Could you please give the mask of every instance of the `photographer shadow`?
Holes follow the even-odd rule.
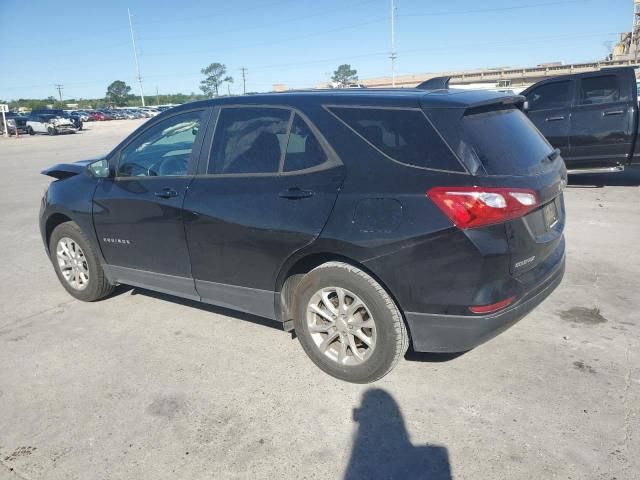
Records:
[[[344,480],[369,479],[407,479],[448,480],[452,479],[447,447],[435,445],[414,446],[410,441],[399,406],[390,394],[380,389],[370,389],[364,393],[361,407],[353,410],[354,421],[358,423],[358,428]]]

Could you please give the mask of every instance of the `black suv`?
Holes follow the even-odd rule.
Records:
[[[287,331],[294,330],[308,356],[322,369],[335,377],[354,382],[372,382],[389,372],[411,343],[416,352],[459,352],[469,350],[512,325],[541,302],[560,282],[564,272],[564,206],[562,192],[567,177],[564,162],[522,112],[524,98],[488,92],[349,89],[337,91],[298,92],[207,100],[170,109],[141,126],[103,159],[51,167],[43,173],[56,178],[42,199],[39,228],[61,284],[77,299],[92,301],[106,297],[117,283],[138,286],[279,320]]]

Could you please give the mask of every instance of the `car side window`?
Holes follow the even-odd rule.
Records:
[[[189,162],[191,158],[192,148],[200,127],[203,115],[203,110],[188,112],[170,117],[144,131],[121,151],[117,177],[173,176],[181,176],[187,174]]]
[[[327,156],[316,137],[312,132],[310,128],[299,115],[296,114],[292,123],[287,145],[283,171],[289,172],[307,169],[320,165],[327,161]]]
[[[527,94],[527,98],[530,110],[540,110],[565,107],[569,106],[571,98],[571,81],[561,81],[559,82],[547,83],[533,90]]]
[[[214,136],[214,141],[208,167],[207,174],[240,174],[275,173],[279,172],[282,154],[286,145],[288,128],[291,115],[291,110],[281,108],[259,107],[230,107],[221,109],[218,119]]]
[[[621,100],[621,93],[617,75],[605,75],[607,76],[586,77],[581,79],[580,86],[580,103],[583,105],[590,105],[616,102]]]

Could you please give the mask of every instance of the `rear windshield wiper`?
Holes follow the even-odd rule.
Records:
[[[560,149],[556,148],[553,151],[546,156],[545,157],[542,161],[542,163],[546,162],[547,161],[552,162],[559,156],[561,152]]]

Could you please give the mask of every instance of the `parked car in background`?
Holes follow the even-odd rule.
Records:
[[[60,109],[36,109],[31,111],[31,115],[53,115],[60,118],[65,118],[71,121],[75,129],[79,131],[83,129],[83,123],[79,115],[73,114],[67,114],[64,110]]]
[[[2,122],[2,117],[0,114],[0,135],[3,135],[8,128],[9,135],[15,135],[18,133],[27,133],[27,116],[23,115],[13,112],[7,112],[5,114],[6,122],[6,126]]]
[[[574,173],[619,171],[630,165],[640,165],[638,96],[635,71],[633,67],[609,68],[594,72],[554,77],[542,81],[521,92],[528,100],[527,115],[554,147],[559,148],[570,172]]]
[[[91,113],[92,119],[95,121],[105,121],[112,120],[112,117],[105,113],[100,111],[94,111],[92,112]]]
[[[36,114],[32,113],[27,120],[27,130],[30,135],[33,135],[37,133],[46,133],[50,135],[55,135],[63,133],[75,133],[77,130],[70,118],[49,114]]]
[[[134,285],[278,320],[288,332],[294,330],[305,352],[319,368],[340,379],[361,383],[376,381],[392,369],[411,343],[417,352],[459,352],[469,350],[511,326],[542,302],[562,282],[565,260],[563,189],[567,173],[561,157],[522,113],[524,98],[491,92],[352,89],[333,91],[282,93],[208,100],[173,108],[143,124],[102,160],[52,166],[42,173],[55,178],[41,202],[40,227],[43,241],[62,286],[74,297],[88,302],[106,297],[118,283]]]
[[[89,121],[90,115],[87,113],[83,111],[79,110],[64,110],[65,113],[69,115],[78,117],[82,122],[84,122]]]

